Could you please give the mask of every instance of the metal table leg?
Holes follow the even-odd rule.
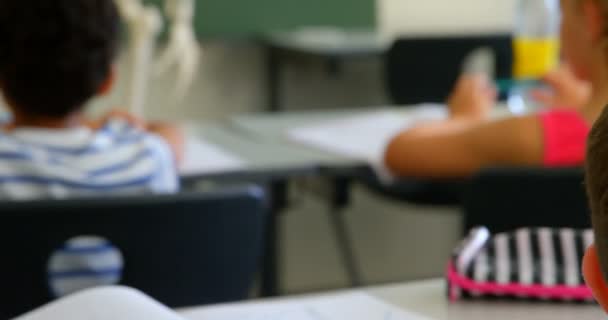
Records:
[[[281,291],[280,275],[281,277],[280,258],[280,217],[283,211],[287,207],[288,195],[288,182],[285,180],[270,183],[269,192],[271,201],[270,210],[267,220],[265,242],[265,251],[262,263],[261,272],[261,284],[260,293],[262,297],[271,297],[278,296]]]

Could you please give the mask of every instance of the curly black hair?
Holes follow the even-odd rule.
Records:
[[[591,218],[595,236],[595,242],[603,273],[606,280],[608,281],[608,107],[606,107],[595,123],[592,130],[589,135],[587,143],[586,170],[586,184],[590,207],[592,213]]]
[[[114,0],[0,0],[0,87],[11,106],[24,114],[60,118],[80,110],[88,100],[97,94],[100,88],[109,76],[118,47],[119,38],[120,18]]]

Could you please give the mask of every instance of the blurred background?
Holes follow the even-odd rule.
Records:
[[[202,48],[202,58],[195,82],[184,100],[179,102],[169,93],[173,88],[175,75],[151,79],[145,110],[146,117],[178,121],[219,121],[235,115],[269,110],[271,104],[279,104],[282,110],[318,110],[393,105],[385,79],[385,52],[394,40],[401,37],[425,37],[461,35],[510,34],[515,29],[517,1],[511,0],[318,0],[196,0],[196,32]],[[462,233],[462,217],[458,206],[418,206],[391,201],[373,194],[363,187],[355,185],[352,202],[344,212],[366,285],[437,277],[442,276],[445,264]],[[324,181],[310,179],[296,182],[290,190],[290,205],[281,218],[281,276],[283,289],[287,294],[346,287],[349,283],[342,266],[330,228],[327,202],[315,192],[324,188]],[[364,47],[373,42],[377,47],[371,54],[356,55],[353,59],[335,59],[295,53],[283,58],[278,76],[280,92],[273,102],[269,93],[270,55],[273,38],[288,42],[298,38],[312,45],[349,41]],[[125,91],[130,67],[124,55],[120,58],[118,86],[111,96],[95,100],[90,109],[95,113],[120,104]],[[147,2],[161,4],[160,0]]]

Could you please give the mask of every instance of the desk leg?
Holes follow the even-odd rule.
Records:
[[[280,84],[281,59],[280,54],[277,49],[270,46],[267,49],[266,67],[267,71],[267,95],[268,111],[272,112],[276,112],[281,111],[281,91]]]
[[[271,201],[270,210],[267,220],[265,238],[264,242],[265,246],[264,254],[261,271],[261,282],[260,295],[263,297],[274,297],[279,295],[281,286],[280,281],[281,274],[280,263],[280,217],[283,210],[287,207],[288,195],[288,181],[278,181],[272,183],[269,187],[269,192]]]
[[[327,73],[331,76],[336,77],[341,74],[343,68],[340,59],[336,57],[329,57],[326,63],[326,67]]]
[[[332,205],[330,217],[336,240],[350,283],[351,287],[359,287],[363,284],[361,272],[359,268],[354,249],[352,240],[348,231],[347,224],[344,215],[344,210],[350,202],[352,180],[348,178],[338,177],[333,179],[333,192]]]

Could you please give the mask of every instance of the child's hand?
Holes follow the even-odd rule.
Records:
[[[102,119],[101,123],[103,125],[112,119],[120,119],[126,122],[130,125],[134,127],[142,130],[146,130],[147,126],[146,121],[142,118],[138,117],[127,111],[119,109],[113,109],[108,112]]]
[[[156,134],[165,140],[171,148],[176,160],[179,165],[182,161],[185,153],[185,139],[184,134],[178,126],[169,123],[155,122],[148,122],[126,111],[118,109],[115,109],[110,111],[98,121],[94,122],[90,122],[89,127],[95,130],[102,128],[106,123],[112,119],[122,119],[134,127]]]
[[[566,63],[557,69],[548,73],[543,79],[544,83],[548,85],[551,89],[536,89],[531,92],[532,98],[538,103],[546,107],[564,107],[578,109],[586,105],[591,97],[591,85],[588,83],[577,78]]]
[[[458,81],[448,100],[448,104],[452,118],[456,118],[483,119],[487,118],[492,108],[496,103],[498,94],[496,89],[485,75],[479,74],[474,75],[463,75]]]
[[[98,130],[105,126],[110,120],[115,119],[121,119],[125,121],[130,125],[134,127],[142,130],[146,130],[147,124],[143,119],[136,116],[126,111],[119,109],[112,109],[103,116],[98,120],[87,121],[86,124],[89,127],[94,130]]]

